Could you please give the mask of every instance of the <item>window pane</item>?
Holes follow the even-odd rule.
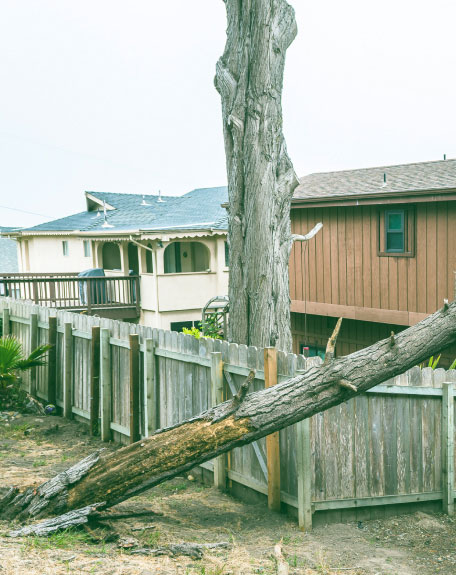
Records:
[[[401,213],[389,213],[388,216],[387,230],[397,230],[402,231],[403,227],[403,214]]]
[[[404,251],[404,236],[403,232],[387,232],[387,251]]]
[[[146,250],[146,273],[153,273],[153,255],[151,251],[150,250]],[[148,244],[149,249],[150,248],[152,247],[151,244]]]

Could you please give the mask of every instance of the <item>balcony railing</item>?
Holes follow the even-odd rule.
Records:
[[[9,274],[0,274],[0,296],[8,296],[17,299],[29,300],[37,304],[63,309],[70,309],[74,311],[84,311],[90,315],[96,313],[100,315],[123,317],[127,318],[140,317],[140,287],[139,276],[95,277],[78,277],[77,273],[40,274],[24,273],[11,273]]]

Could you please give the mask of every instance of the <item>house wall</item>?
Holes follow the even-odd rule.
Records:
[[[200,321],[202,308],[212,297],[228,294],[228,269],[225,265],[225,238],[222,237],[182,241],[183,246],[191,241],[198,241],[202,243],[208,248],[210,255],[210,272],[200,272],[164,273],[164,252],[168,244],[164,243],[163,248],[157,248],[157,264],[158,274],[141,274],[141,301],[142,313],[140,322],[147,325],[169,330],[171,322],[188,321]],[[156,293],[158,288],[158,307]]]
[[[83,239],[69,236],[64,237],[33,237],[24,241],[28,243],[28,254],[23,240],[19,243],[25,247],[21,248],[22,256],[20,263],[20,272],[46,273],[67,272],[79,272],[94,267],[93,246],[91,244],[91,253],[90,257],[84,257]],[[68,241],[68,256],[63,255],[62,241]]]
[[[406,328],[399,325],[344,319],[337,341],[336,356],[344,356],[364,348],[390,336],[392,330],[397,333]],[[300,353],[301,345],[321,347],[325,349],[336,323],[337,319],[332,317],[309,315],[298,313],[291,313],[291,321],[293,340],[293,353]],[[442,351],[442,356],[438,367],[449,367],[456,357],[456,346],[454,345]]]
[[[159,248],[154,244],[155,251],[153,261],[154,273],[145,273],[145,250],[139,248],[139,257],[141,273],[141,312],[140,323],[146,325],[163,329],[170,329],[171,322],[190,321],[201,321],[201,313],[204,306],[213,296],[228,294],[228,269],[225,265],[225,236],[210,237],[172,240],[181,242],[182,251],[188,251],[188,257],[182,260],[186,262],[192,259],[191,243],[197,242],[203,244],[208,250],[210,272],[186,272],[183,266],[183,273],[164,273],[164,255],[166,247],[172,242],[163,242],[163,247]],[[126,250],[121,247],[122,266],[128,270]],[[101,254],[99,246],[96,253]],[[108,274],[113,275],[115,271]]]
[[[190,321],[199,322],[202,318],[202,313],[200,309],[185,310],[166,312],[162,312],[157,316],[153,311],[145,310],[143,309],[141,313],[140,324],[143,325],[166,330],[171,330],[171,322],[179,322]]]
[[[145,251],[139,247],[139,261],[141,280],[141,313],[140,324],[169,329],[171,322],[188,321],[200,321],[203,307],[212,297],[228,294],[228,269],[225,265],[225,235],[199,238],[180,238],[173,241],[180,241],[183,247],[187,246],[188,257],[183,259],[184,263],[191,262],[195,250],[191,251],[191,241],[203,244],[208,250],[210,271],[164,274],[164,252],[169,242],[164,241],[162,248],[157,247],[156,242],[152,240],[155,251],[153,255],[153,273],[145,273],[146,268]],[[91,257],[84,257],[83,239],[69,236],[61,237],[32,237],[28,239],[28,260],[26,256],[25,242],[23,240],[21,271],[40,273],[77,272],[93,267],[103,267],[102,248],[104,242],[97,240],[91,242]],[[129,269],[128,254],[128,240],[119,241],[121,260],[121,271],[106,271],[107,276],[125,275]],[[68,256],[63,255],[62,240],[68,241]],[[143,240],[146,245],[149,240]],[[25,261],[30,261],[27,267]]]
[[[399,325],[412,325],[442,306],[444,298],[453,299],[453,273],[456,268],[456,202],[416,203],[415,228],[415,257],[378,256],[378,211],[389,206],[366,206],[315,208],[294,208],[291,213],[293,233],[305,234],[318,222],[323,222],[323,228],[313,240],[305,243],[294,242],[290,260],[290,294],[292,302],[292,311],[317,315],[340,316],[353,319]]]

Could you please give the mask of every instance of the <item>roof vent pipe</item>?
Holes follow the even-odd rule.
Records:
[[[107,202],[103,201],[103,202],[104,222],[101,227],[104,228],[111,228],[115,227],[113,225],[108,223],[107,218],[106,203]]]
[[[157,201],[160,202],[164,202],[164,201],[161,197],[161,190],[159,190],[159,196]]]
[[[382,187],[386,187],[387,185],[387,177],[385,172],[383,175],[383,182]]]
[[[444,160],[446,160],[446,154],[444,154],[443,157]]]

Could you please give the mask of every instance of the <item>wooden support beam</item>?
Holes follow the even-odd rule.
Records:
[[[5,307],[2,312],[2,336],[6,336],[11,334],[10,327],[10,313],[9,308]]]
[[[65,418],[72,419],[72,412],[73,397],[72,392],[73,352],[72,323],[67,321],[64,325],[64,362],[63,375],[64,379],[63,384],[63,415]]]
[[[139,338],[138,334],[130,334],[129,340],[130,344],[130,384],[129,388],[130,392],[130,444],[137,442],[141,438],[140,433],[140,402],[139,393],[140,389],[139,366]]]
[[[51,347],[48,353],[48,370],[47,393],[47,402],[55,406],[56,402],[56,398],[57,354],[57,316],[50,316],[48,320],[49,324],[48,333],[48,343]]]
[[[442,388],[443,393],[442,400],[442,479],[443,501],[443,511],[451,516],[454,515],[454,478],[455,473],[454,466],[454,383],[443,383]]]
[[[156,380],[155,349],[154,339],[150,338],[145,339],[144,354],[144,389],[143,393],[144,403],[143,407],[144,419],[144,433],[147,438],[150,435],[158,428],[157,414]]]
[[[221,352],[213,352],[211,355],[211,388],[212,406],[215,406],[223,402],[224,398],[223,371],[223,364]],[[223,454],[214,460],[214,485],[222,490],[226,490],[227,475],[226,470],[227,462],[227,458],[226,454]]]
[[[30,351],[33,351],[38,345],[38,313],[31,313],[30,318],[29,336],[30,346]],[[32,397],[36,397],[37,381],[37,368],[33,367],[30,371],[30,385],[29,392]]]
[[[100,326],[93,326],[91,334],[91,368],[90,391],[90,434],[94,436],[99,434],[99,422],[100,400]]]
[[[112,393],[111,389],[112,385],[111,368],[111,357],[110,334],[110,330],[106,328],[102,328],[100,332],[100,354],[101,358],[100,365],[101,408],[101,439],[104,441],[110,441],[111,437],[111,427],[110,429],[112,406]]]
[[[268,506],[271,510],[280,511],[281,506],[280,493],[280,455],[279,432],[274,432],[266,437],[267,460],[268,478]],[[265,385],[266,389],[277,384],[278,379],[277,372],[277,350],[273,347],[268,347],[264,349],[264,365]]]

